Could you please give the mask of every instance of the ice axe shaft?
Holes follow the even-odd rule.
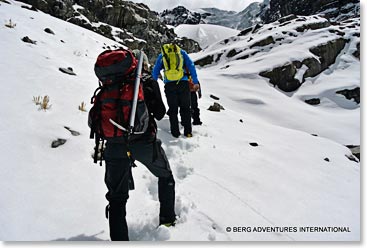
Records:
[[[130,123],[129,121],[130,132],[133,132],[134,125],[136,112],[138,97],[140,84],[141,78],[142,68],[143,66],[144,54],[143,50],[141,50],[138,62],[137,73],[135,81],[134,90],[133,100],[132,105],[130,116]]]

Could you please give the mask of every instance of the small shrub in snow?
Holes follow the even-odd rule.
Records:
[[[9,19],[9,22],[5,24],[6,27],[11,28],[15,28],[16,24],[17,23],[13,23],[11,19]]]
[[[36,105],[40,105],[41,103],[41,96],[36,96],[38,97],[33,96],[33,101]]]
[[[39,105],[39,109],[41,110],[45,110],[45,111],[51,108],[52,105],[49,104],[50,99],[49,96],[45,95],[47,96],[44,96],[43,98],[40,96],[34,97],[33,95],[33,102],[37,105]]]
[[[42,102],[40,106],[40,109],[45,110],[50,109],[52,105],[49,105],[49,100],[50,100],[49,96],[45,95],[47,96],[44,96]]]
[[[86,105],[84,101],[78,106],[78,109],[83,112],[87,112],[86,107]]]

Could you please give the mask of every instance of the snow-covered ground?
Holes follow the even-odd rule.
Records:
[[[157,180],[140,163],[133,171],[136,189],[131,192],[127,207],[130,240],[149,241],[229,241],[233,240],[250,241],[355,241],[360,239],[360,164],[346,158],[352,154],[345,145],[360,144],[359,105],[349,109],[342,106],[353,104],[343,98],[316,107],[304,104],[302,96],[325,93],[330,87],[325,85],[331,79],[338,86],[348,74],[354,84],[359,78],[359,61],[351,61],[344,70],[337,67],[330,73],[324,73],[314,82],[306,82],[293,96],[289,96],[270,86],[265,79],[257,76],[249,63],[233,66],[224,72],[217,66],[199,69],[198,73],[203,89],[203,98],[199,101],[203,126],[193,128],[193,138],[174,139],[169,133],[168,116],[159,122],[159,133],[176,179],[176,211],[179,217],[176,228],[157,227],[159,206],[157,192]],[[11,5],[0,2],[0,13],[2,24],[0,28],[0,69],[2,81],[0,113],[0,153],[3,163],[0,173],[0,241],[109,240],[107,221],[104,216],[106,188],[104,184],[104,168],[93,164],[91,157],[94,143],[90,140],[86,113],[78,110],[81,101],[88,102],[98,83],[93,71],[95,59],[105,46],[117,43],[92,32],[42,13],[20,8],[21,3],[11,1]],[[300,227],[346,227],[351,232],[300,232]],[[32,102],[33,96],[49,95],[52,108],[43,112]],[[218,113],[205,110],[214,102],[210,94],[218,96],[225,110]],[[51,142],[59,137],[68,140],[63,146],[51,149]],[[72,67],[77,76],[68,75],[59,71],[59,67]],[[234,232],[235,227],[251,227],[251,232]],[[28,35],[36,44],[24,43],[21,39]],[[72,136],[65,126],[81,133],[81,136]],[[239,73],[245,64],[254,73]],[[275,231],[254,231],[257,227],[278,229]],[[13,28],[4,27],[10,20],[17,25]],[[54,30],[54,35],[44,32],[45,27]],[[292,231],[285,232],[284,227],[297,228]]]
[[[240,31],[233,29],[221,26],[209,24],[201,24],[195,25],[185,24],[181,24],[174,29],[175,33],[180,37],[186,37],[194,40],[198,42],[201,48],[205,48],[217,42],[238,34]]]

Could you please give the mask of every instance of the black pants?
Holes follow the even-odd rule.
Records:
[[[197,92],[191,92],[191,112],[194,125],[196,123],[201,123],[200,118],[200,110],[198,106],[198,99]]]
[[[170,121],[170,127],[172,135],[177,136],[180,134],[179,129],[178,113],[178,109],[180,109],[181,120],[184,127],[184,134],[191,134],[192,132],[191,120],[190,99],[190,94],[189,83],[186,81],[180,81],[179,83],[171,82],[165,84],[165,92],[169,108],[168,113]]]
[[[128,229],[126,221],[126,204],[129,197],[129,184],[131,183],[130,170],[131,161],[127,155],[128,150],[126,144],[122,143],[117,143],[107,142],[104,154],[106,165],[105,182],[108,189],[106,197],[109,202],[108,208],[105,213],[108,214],[110,231],[110,236],[112,241],[125,241],[129,240],[128,233]],[[133,158],[144,164],[158,179],[158,192],[160,204],[160,224],[173,222],[175,218],[174,206],[175,202],[175,182],[167,159],[164,150],[162,149],[160,140],[151,140],[149,141],[140,141],[130,145],[130,150]]]

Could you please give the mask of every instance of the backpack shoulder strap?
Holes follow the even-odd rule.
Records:
[[[174,49],[176,57],[176,70],[180,70],[178,69],[182,68],[183,64],[182,63],[183,61],[181,53],[181,48],[176,45],[174,45]]]
[[[171,69],[170,66],[170,62],[169,57],[165,50],[165,45],[162,45],[161,50],[163,58],[164,67],[169,70]]]

